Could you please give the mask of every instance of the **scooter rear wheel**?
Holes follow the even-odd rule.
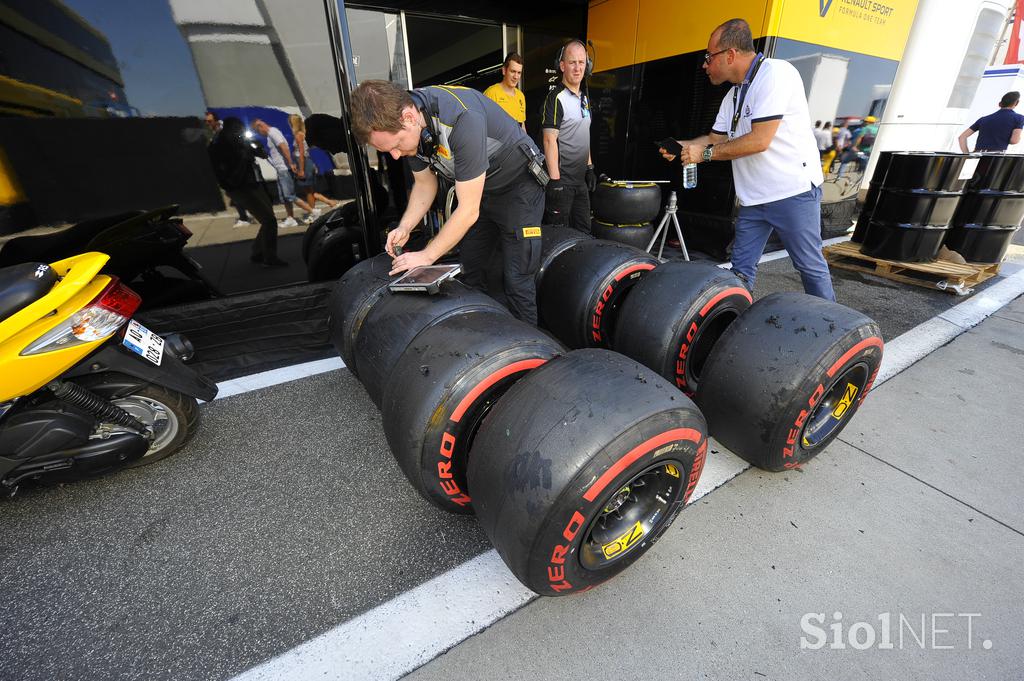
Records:
[[[180,449],[196,430],[200,417],[197,400],[188,396],[156,385],[149,385],[131,394],[111,400],[113,404],[124,410],[153,430],[154,438],[148,451],[140,458],[126,465],[127,469],[148,465],[167,458]]]

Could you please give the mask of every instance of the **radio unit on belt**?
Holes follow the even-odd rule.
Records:
[[[544,166],[545,161],[544,156],[535,150],[530,144],[524,142],[519,145],[520,149],[527,158],[527,169],[541,187],[545,187],[550,180],[550,178]]]

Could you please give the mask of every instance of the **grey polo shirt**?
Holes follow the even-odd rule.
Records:
[[[542,110],[542,128],[559,130],[557,138],[559,159],[559,172],[562,180],[568,183],[579,184],[584,183],[587,163],[590,153],[590,135],[591,113],[589,101],[583,89],[577,96],[562,83],[558,83],[547,95]]]
[[[539,154],[536,146],[517,123],[495,102],[474,89],[452,86],[430,86],[412,91],[414,102],[429,113],[437,144],[435,153],[429,158],[419,155],[408,159],[412,171],[421,171],[430,167],[451,182],[471,180],[486,172],[484,193],[493,193],[507,189],[524,176],[527,156],[518,148],[525,143],[535,154]]]

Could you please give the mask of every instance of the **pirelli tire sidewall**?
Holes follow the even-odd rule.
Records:
[[[574,228],[570,227],[551,225],[542,225],[542,242],[541,261],[536,274],[536,283],[538,291],[541,286],[544,274],[550,265],[563,253],[577,243],[581,241],[591,240],[593,237]]]
[[[869,392],[881,363],[884,346],[877,323],[851,308],[800,293],[776,293],[757,301],[728,328],[711,351],[695,399],[708,421],[710,434],[735,454],[763,470],[776,471],[795,468],[817,455],[846,427]]]
[[[612,346],[618,351],[636,360],[655,371],[692,397],[695,393],[701,373],[713,347],[729,325],[750,306],[753,297],[734,273],[709,263],[685,262],[666,262],[644,276],[633,288],[621,307]]]
[[[608,240],[629,245],[642,250],[646,249],[654,234],[654,224],[650,222],[635,224],[613,224],[594,219],[591,224],[591,233],[595,238]]]
[[[449,512],[467,514],[473,513],[466,480],[466,465],[474,437],[482,419],[488,411],[516,381],[554,357],[565,352],[564,347],[539,329],[509,316],[488,310],[479,310],[449,317],[419,334],[397,361],[382,406],[383,429],[393,454],[411,484],[430,503]]]
[[[645,274],[655,268],[659,261],[644,251],[621,244],[602,240],[588,240],[575,243],[550,264],[538,290],[538,304],[539,324],[570,348],[597,347],[610,347],[619,307],[634,284]]]
[[[356,264],[345,273],[333,288],[328,303],[328,334],[331,342],[337,350],[349,371],[356,375],[354,352],[355,343],[367,315],[373,307],[388,291],[387,286],[394,279],[388,275],[391,265],[391,259],[385,252]]]
[[[651,183],[628,184],[600,182],[591,196],[591,206],[594,217],[602,222],[614,224],[639,224],[652,221],[661,210],[662,194],[659,185]]]
[[[468,467],[468,483],[479,521],[503,560],[522,583],[541,595],[564,595],[584,591],[615,576],[642,556],[669,527],[698,483],[708,449],[704,419],[692,402],[651,371],[617,353],[599,349],[583,349],[556,358],[522,378],[497,404],[480,427]],[[656,480],[648,489],[662,499],[636,518],[638,523],[649,522],[649,530],[637,533],[629,524],[634,519],[624,507],[626,530],[603,543],[592,541],[601,530],[599,522],[622,496],[623,486],[637,479]]]

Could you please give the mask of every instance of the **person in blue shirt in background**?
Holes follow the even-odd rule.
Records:
[[[1019,143],[1024,125],[1024,116],[1012,110],[1018,105],[1020,98],[1020,93],[1015,91],[1005,93],[999,103],[999,110],[979,119],[959,136],[958,140],[960,149],[964,153],[970,153],[967,144],[967,139],[977,132],[978,136],[974,151],[1005,151],[1009,145]]]

